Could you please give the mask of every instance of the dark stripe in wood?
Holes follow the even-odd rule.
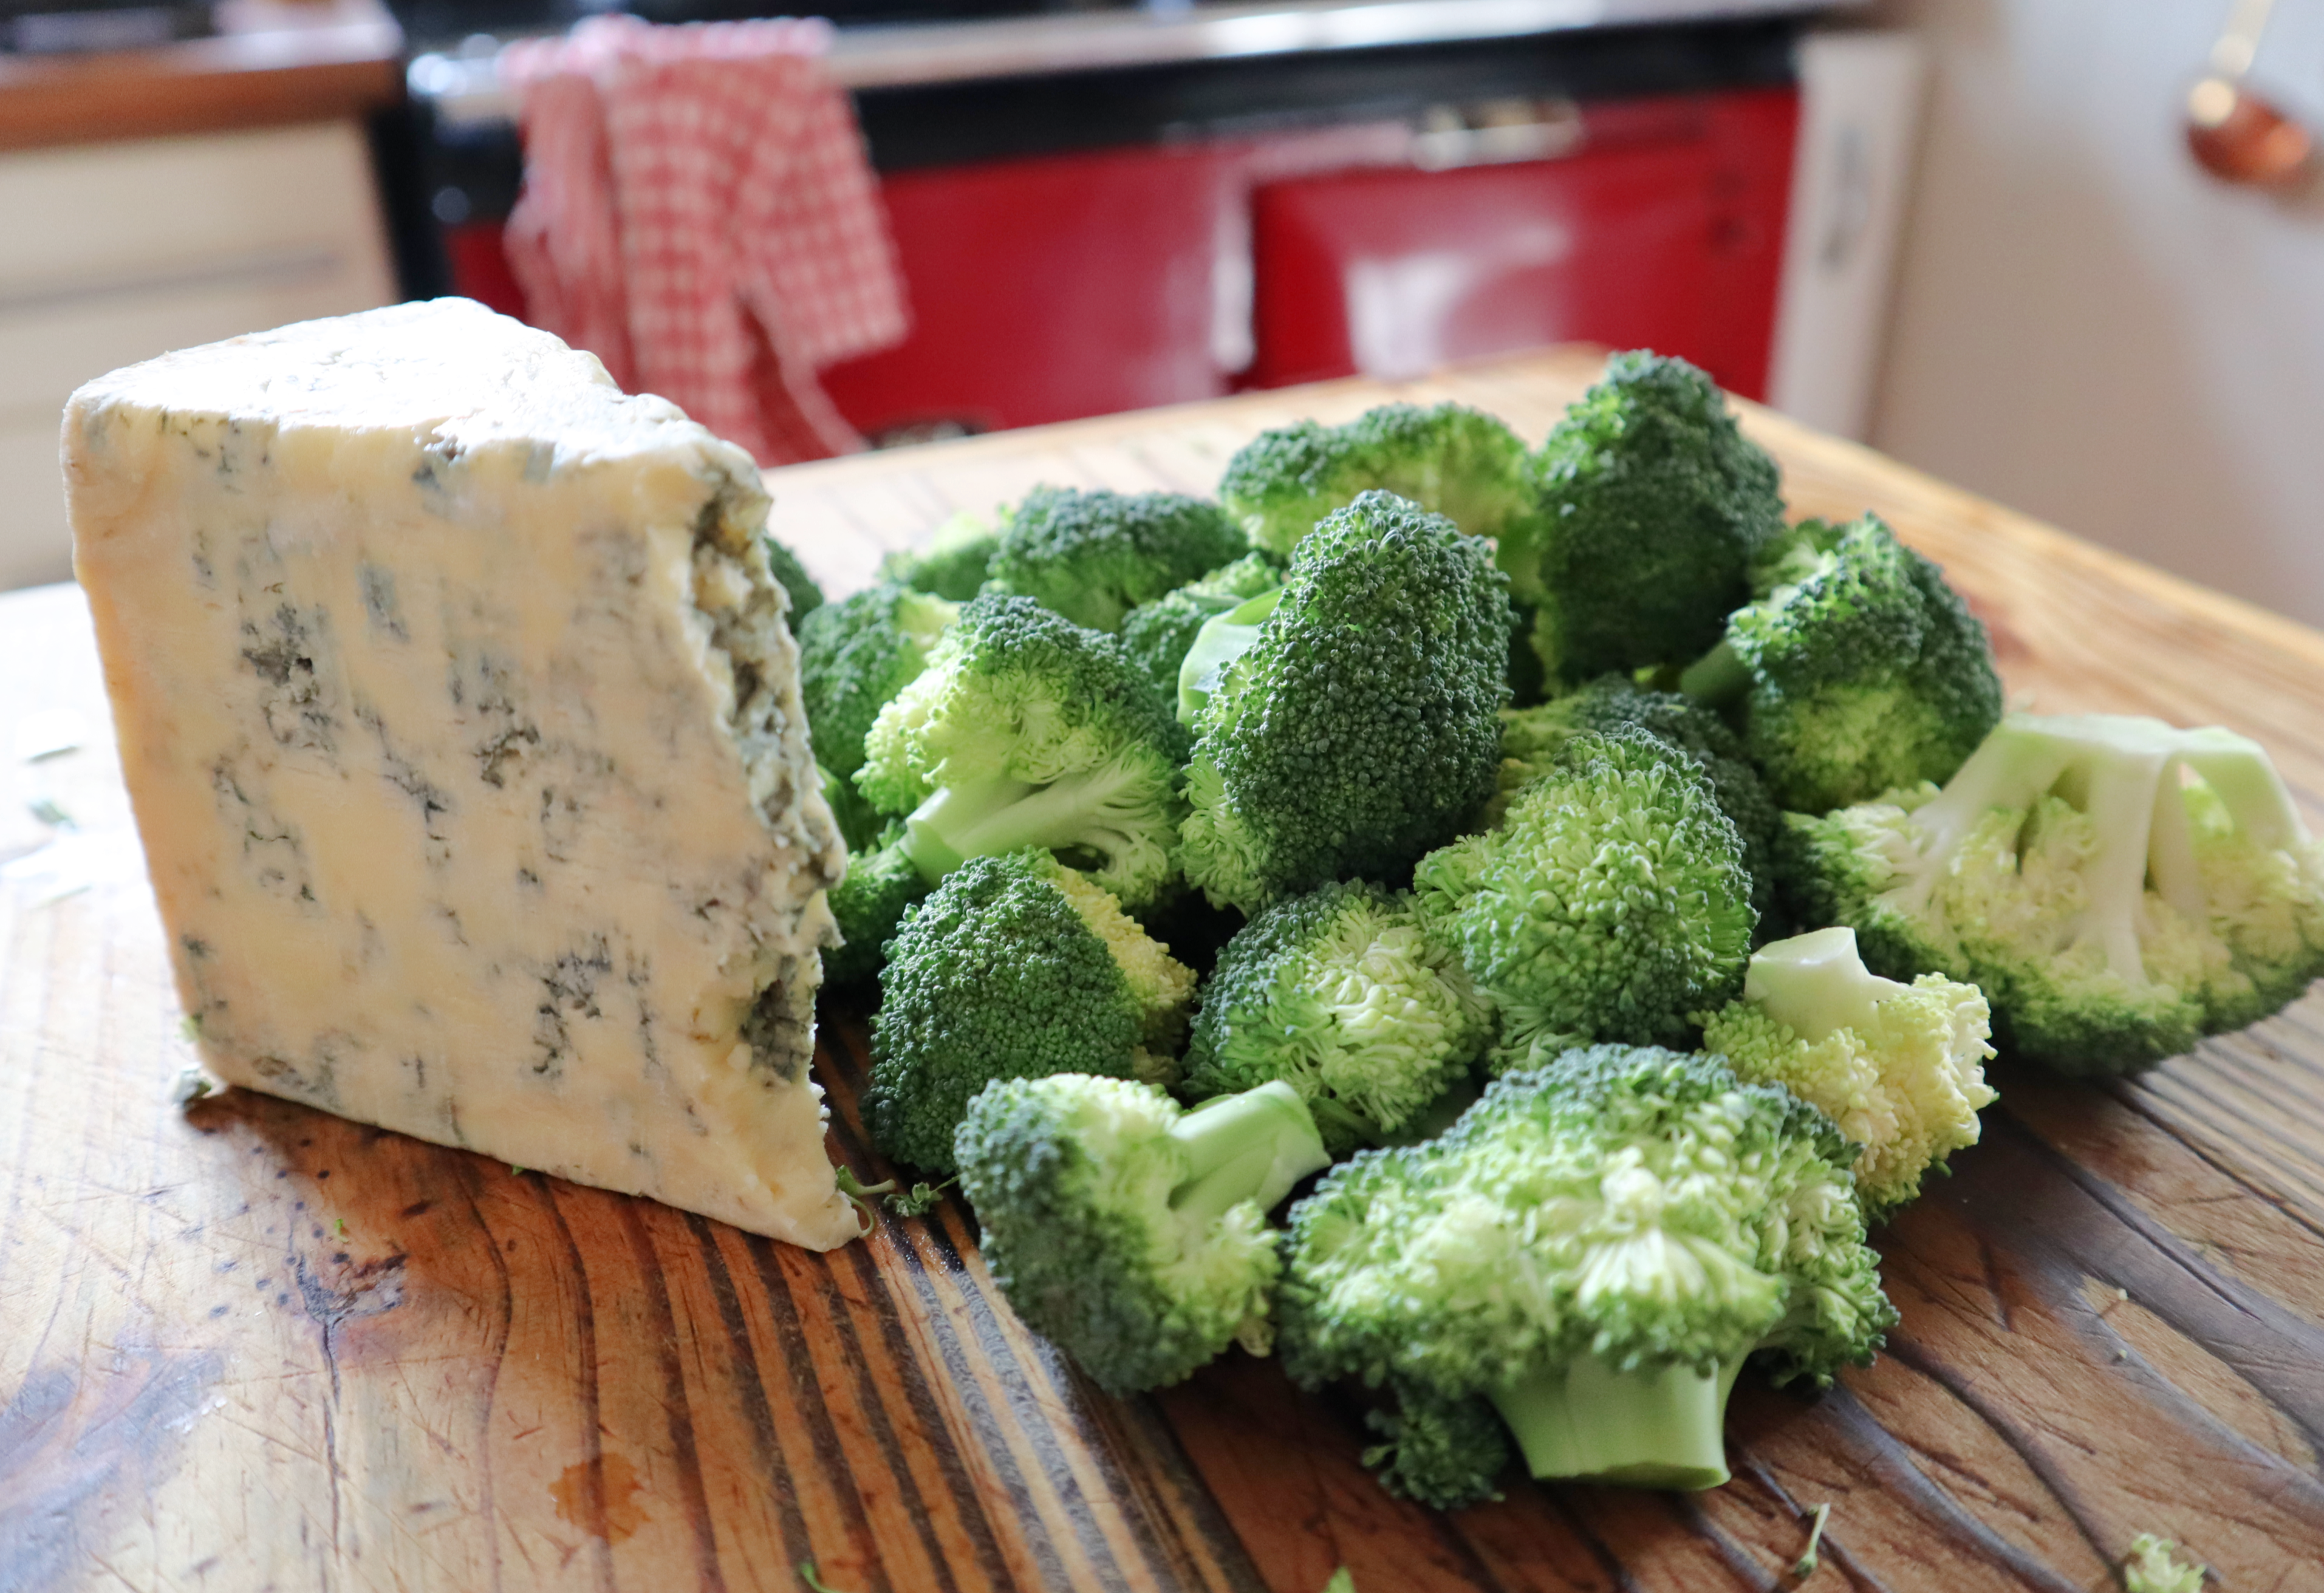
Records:
[[[903,1328],[904,1303],[892,1273],[899,1264],[908,1272],[918,1265],[908,1244],[896,1241],[892,1230],[881,1229],[848,1249],[851,1265],[866,1297],[881,1303],[870,1315],[891,1365],[900,1371],[905,1412],[916,1432],[949,1434],[944,1413],[927,1379],[920,1354]],[[867,1183],[884,1182],[891,1174],[872,1151],[859,1116],[859,1096],[865,1073],[850,1023],[823,1025],[824,1054],[818,1064],[834,1111],[834,1136],[850,1169]],[[922,1529],[929,1553],[948,1589],[953,1586],[951,1568],[935,1535],[917,1478],[902,1450],[887,1404],[887,1394],[871,1376],[850,1323],[858,1394],[884,1456]],[[1012,1581],[987,1510],[956,1449],[945,1443],[934,1456],[958,1518],[974,1545],[979,1572],[988,1583],[998,1588]],[[883,1206],[875,1212],[874,1224],[886,1224],[887,1214]],[[943,1332],[941,1321],[930,1321],[931,1333]]]
[[[952,1224],[927,1224],[927,1245],[944,1258],[945,1276],[955,1283],[976,1338],[976,1349],[995,1374],[1012,1420],[1031,1448],[1034,1459],[1072,1521],[1074,1533],[1101,1585],[1128,1592],[1130,1585],[1089,1508],[1079,1480],[1057,1440],[1057,1426],[1034,1395],[1034,1384],[982,1292],[967,1281],[967,1261],[962,1261],[962,1248],[976,1243],[956,1212],[945,1212]],[[1045,1552],[1056,1557],[1056,1546],[1045,1533],[1038,1542]],[[1042,1344],[1037,1354],[1058,1354]],[[927,1267],[919,1275],[927,1280]]]
[[[1904,1443],[1884,1428],[1841,1384],[1823,1394],[1818,1406],[1841,1435],[1862,1455],[1869,1478],[1905,1499],[1926,1519],[1943,1524],[1963,1548],[1988,1565],[2008,1571],[2035,1593],[2089,1593],[1994,1531],[1960,1504],[1951,1494],[1927,1476]]]
[[[1536,1490],[1573,1534],[1585,1545],[1609,1584],[1620,1593],[1637,1593],[1638,1584],[1609,1543],[1594,1530],[1563,1488],[1546,1488]],[[1502,1586],[1480,1567],[1479,1586],[1498,1589]]]
[[[774,1241],[753,1236],[745,1240],[769,1309],[794,1403],[806,1414],[815,1464],[831,1482],[851,1538],[878,1546],[878,1538],[872,1532],[853,1472],[821,1394],[798,1303],[782,1274]],[[879,1582],[875,1593],[887,1593],[891,1585],[883,1561],[873,1561]]]
[[[2182,1063],[2173,1063],[2130,1083],[2116,1085],[2126,1100],[2134,1093],[2153,1101],[2223,1143],[2228,1152],[2261,1167],[2282,1193],[2324,1214],[2324,1179],[2306,1162],[2304,1146],[2283,1138],[2279,1114],[2248,1109],[2235,1099],[2241,1091],[2209,1070],[2194,1078],[2175,1071]]]
[[[1870,1593],[1892,1593],[1887,1583],[1858,1559],[1848,1548],[1845,1523],[1840,1520],[1841,1502],[1834,1499],[1831,1515],[1819,1542],[1819,1555],[1849,1579],[1851,1587]],[[1746,1453],[1730,1457],[1735,1477],[1752,1483],[1777,1504],[1797,1525],[1803,1548],[1813,1526],[1813,1509],[1803,1506],[1771,1472]]]
[[[2110,1557],[2103,1537],[2092,1524],[2089,1505],[2054,1461],[2045,1446],[2033,1441],[2022,1426],[1961,1375],[1960,1371],[1941,1356],[1931,1355],[1910,1338],[1892,1331],[1885,1352],[1941,1388],[1980,1420],[2026,1466],[2073,1524],[2076,1532],[2102,1561]]]
[[[1665,1491],[1659,1496],[1667,1509],[1691,1533],[1705,1542],[1738,1582],[1757,1593],[1775,1593],[1779,1581],[1704,1514],[1694,1495]]]
[[[683,1220],[696,1246],[734,1366],[749,1374],[736,1379],[734,1390],[751,1441],[754,1469],[766,1478],[774,1497],[787,1565],[813,1558],[815,1551],[800,1506],[792,1468],[777,1430],[766,1390],[767,1370],[757,1358],[731,1270],[727,1267],[712,1220],[696,1213],[683,1213]],[[871,1593],[888,1593],[883,1577]]]
[[[2236,1144],[2221,1136],[2191,1129],[2174,1105],[2143,1081],[2119,1081],[2107,1087],[2113,1100],[2247,1193],[2319,1238],[2324,1239],[2324,1212],[2311,1211],[2308,1202],[2280,1181],[2262,1181],[2233,1158]]]
[[[587,1273],[580,1251],[547,1177],[513,1175],[545,1207],[564,1248],[567,1276],[572,1280],[576,1310],[577,1395],[586,1444],[585,1499],[599,1584],[608,1593],[614,1593],[615,1585],[604,1479],[602,1413],[594,1303]]]
[[[2046,1257],[2128,1292],[2144,1307],[2230,1367],[2291,1419],[2312,1445],[2324,1445],[2324,1381],[2314,1369],[2324,1365],[2324,1331],[2241,1283],[2211,1268],[2111,1183],[2063,1157],[2006,1110],[1988,1112],[1979,1177],[1960,1181],[1973,1223],[1981,1232],[2006,1237],[2010,1248],[2035,1261],[2036,1276],[2048,1276],[2039,1264]]]
[[[714,1526],[701,1469],[683,1367],[678,1356],[679,1340],[661,1260],[646,1229],[645,1203],[631,1200],[615,1202],[643,1291],[656,1361],[662,1386],[662,1405],[669,1425],[683,1506],[693,1538],[698,1584],[707,1593],[724,1593],[725,1583],[720,1566]]]
[[[1183,1579],[1182,1567],[1193,1567],[1205,1583],[1238,1593],[1267,1593],[1256,1565],[1194,1469],[1176,1435],[1149,1395],[1119,1402],[1090,1387],[1084,1397],[1084,1413],[1106,1436],[1108,1449],[1123,1460],[1120,1473],[1147,1515],[1140,1532],[1171,1554],[1168,1570],[1155,1574]],[[1088,1388],[1077,1377],[1074,1386]],[[1158,1531],[1167,1531],[1167,1545]]]
[[[494,1501],[495,1476],[492,1461],[492,1424],[496,1407],[500,1373],[507,1354],[515,1297],[501,1245],[484,1218],[477,1198],[479,1177],[476,1159],[465,1154],[452,1157],[453,1176],[475,1232],[490,1257],[499,1293],[491,1342],[491,1360],[485,1374],[477,1459],[480,1514],[494,1527],[487,1534],[493,1593],[502,1588],[501,1542]]]

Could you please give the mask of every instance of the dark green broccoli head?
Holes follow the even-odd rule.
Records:
[[[1503,711],[1502,761],[1497,794],[1486,810],[1487,822],[1497,824],[1520,790],[1548,769],[1574,735],[1586,732],[1609,732],[1628,726],[1642,730],[1692,755],[1710,779],[1719,806],[1734,823],[1743,841],[1745,865],[1752,879],[1752,905],[1760,916],[1760,933],[1771,930],[1775,904],[1775,849],[1782,816],[1756,769],[1746,759],[1740,739],[1717,714],[1682,695],[1647,690],[1619,676],[1607,676],[1536,708]]]
[[[918,548],[889,555],[881,564],[881,577],[958,603],[975,597],[988,576],[990,562],[1000,542],[995,520],[1006,521],[1007,511],[991,519],[964,510],[950,517]]]
[[[1291,1085],[1308,1104],[1334,1154],[1343,1154],[1404,1128],[1469,1069],[1491,1038],[1490,1013],[1452,953],[1426,935],[1407,898],[1360,882],[1331,884],[1264,909],[1228,944],[1203,991],[1180,1088],[1191,1100],[1233,1092],[1278,1079]]]
[[[1296,549],[1279,600],[1252,644],[1223,672],[1194,725],[1198,738],[1186,781],[1193,809],[1183,828],[1185,874],[1214,900],[1252,912],[1283,896],[1344,878],[1398,880],[1420,854],[1460,831],[1491,792],[1497,763],[1509,611],[1504,577],[1492,566],[1489,545],[1403,500],[1377,492],[1329,516]]]
[[[1763,600],[1736,611],[1728,624],[1725,642],[1751,677],[1744,704],[1747,747],[1783,807],[1818,814],[1925,780],[1946,780],[2000,720],[2004,698],[1986,631],[1932,562],[1902,544],[1877,517],[1867,514],[1810,560],[1787,562],[1787,579]]]
[[[1326,516],[1370,491],[1388,491],[1447,517],[1471,536],[1499,537],[1534,513],[1534,494],[1526,476],[1524,445],[1501,420],[1471,408],[1447,402],[1428,409],[1400,403],[1379,407],[1341,427],[1325,428],[1309,419],[1264,433],[1233,456],[1220,483],[1221,500],[1245,529],[1254,545],[1286,555]]]
[[[873,1065],[863,1103],[867,1120],[881,1150],[899,1160],[941,1170],[953,1167],[953,1136],[970,1101],[989,1082],[1075,1071],[1160,1082],[1173,1076],[1194,984],[1194,975],[1122,914],[1115,898],[1043,852],[1027,851],[966,861],[904,916],[881,976],[882,1000],[872,1026]]]
[[[823,951],[824,984],[835,990],[861,990],[872,989],[885,961],[885,948],[900,924],[907,909],[927,895],[931,888],[902,844],[905,833],[901,823],[891,823],[867,845],[850,853],[844,879],[829,891],[828,900],[844,944]]]
[[[1065,1073],[996,1083],[975,1098],[954,1139],[963,1185],[981,1224],[982,1253],[1004,1294],[1026,1323],[1064,1349],[1102,1388],[1119,1396],[1180,1380],[1238,1340],[1264,1352],[1270,1298],[1281,1266],[1277,1235],[1264,1216],[1298,1178],[1327,1164],[1321,1142],[1296,1095],[1279,1084],[1184,1112],[1161,1089],[1111,1078]]]
[[[1030,597],[1081,625],[1109,632],[1118,631],[1130,611],[1249,552],[1248,539],[1215,502],[1166,492],[1134,494],[1039,486],[1029,492],[1002,528],[990,564],[987,591]]]
[[[761,534],[771,574],[785,590],[789,600],[788,621],[795,634],[803,620],[825,603],[824,593],[791,549],[770,534]]]
[[[1196,635],[1207,622],[1282,584],[1283,567],[1266,553],[1253,552],[1130,612],[1119,632],[1126,650],[1167,702],[1176,701],[1180,668]]]
[[[1428,856],[1415,872],[1416,900],[1432,933],[1457,950],[1474,982],[1499,1008],[1503,1041],[1492,1058],[1497,1070],[1547,1059],[1572,1045],[1609,1039],[1645,1045],[1685,1038],[1691,1012],[1720,1005],[1740,984],[1756,922],[1741,839],[1699,763],[1690,755],[1637,728],[1573,736],[1551,769],[1526,788],[1496,829],[1462,839]]]
[[[1725,1480],[1720,1420],[1735,1372],[1753,1351],[1774,1352],[1779,1374],[1827,1381],[1840,1364],[1868,1361],[1895,1315],[1883,1294],[1849,1168],[1856,1152],[1825,1116],[1777,1086],[1744,1084],[1719,1058],[1603,1045],[1498,1080],[1450,1132],[1425,1145],[1360,1153],[1333,1170],[1291,1215],[1292,1254],[1277,1299],[1286,1368],[1308,1386],[1342,1376],[1420,1395],[1415,1413],[1439,1430],[1446,1405],[1482,1396],[1502,1415],[1536,1477],[1586,1476],[1652,1486],[1703,1487]],[[1477,1497],[1491,1479],[1432,1461],[1425,1474],[1452,1491]]]
[[[1535,645],[1553,681],[1692,661],[1718,642],[1727,614],[1746,600],[1751,563],[1784,524],[1776,466],[1764,451],[1742,437],[1711,379],[1687,363],[1640,352],[1614,355],[1605,378],[1568,410],[1532,463],[1541,511],[1519,534],[1502,537],[1499,553],[1518,601],[1536,605]]]
[[[932,883],[964,858],[1032,845],[1045,846],[1138,907],[1157,899],[1175,875],[1172,855],[1183,806],[1177,791],[1185,733],[1116,639],[1076,625],[1028,598],[987,595],[969,603],[930,654],[925,671],[882,710],[867,738],[858,787],[881,812],[910,815],[905,844]]]

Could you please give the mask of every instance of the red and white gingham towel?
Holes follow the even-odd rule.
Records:
[[[535,322],[598,355],[625,391],[656,392],[769,465],[823,456],[864,446],[818,384],[822,367],[899,343],[909,327],[901,279],[851,105],[823,68],[828,23],[785,20],[660,27],[612,14],[584,21],[566,38],[513,44],[502,55],[502,73],[521,87],[526,181],[505,231],[507,253]]]

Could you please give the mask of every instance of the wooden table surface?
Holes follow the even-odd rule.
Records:
[[[798,1588],[804,1559],[841,1593],[1069,1587],[1315,1590],[1343,1563],[1360,1589],[1766,1589],[1785,1585],[1813,1506],[1833,1505],[1817,1586],[1914,1593],[2098,1588],[2137,1533],[2175,1536],[2234,1590],[2324,1588],[2324,999],[2120,1083],[2065,1084],[2001,1064],[1982,1143],[1877,1238],[1902,1321],[1880,1362],[1819,1397],[1745,1386],[1731,1407],[1732,1484],[1694,1496],[1514,1484],[1505,1502],[1440,1516],[1388,1500],[1360,1470],[1361,1424],[1348,1400],[1296,1394],[1272,1366],[1236,1352],[1176,1390],[1122,1404],[1098,1395],[1017,1323],[991,1285],[957,1203],[825,1257],[255,1096],[172,1105],[171,1082],[190,1058],[112,755],[85,612],[70,587],[0,599],[0,1589]],[[1944,565],[1992,624],[2012,698],[2046,710],[2121,709],[2235,727],[2268,745],[2314,823],[2324,820],[2324,637],[2083,545],[1858,449],[1754,411],[1746,423],[1781,459],[1794,511],[1846,517],[1871,506]],[[1240,441],[1286,417],[1344,418],[1390,394],[1466,399],[1538,437],[1594,369],[1569,352],[1408,384],[1338,383],[776,472],[776,526],[838,590],[958,506],[985,507],[1037,482],[1206,490]],[[888,1174],[860,1132],[862,1027],[826,1010],[820,1068],[835,1100],[835,1150],[869,1182]]]

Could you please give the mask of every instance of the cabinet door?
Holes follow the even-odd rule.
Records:
[[[1226,385],[1213,353],[1215,268],[1225,207],[1239,201],[1232,150],[1201,144],[1007,161],[889,173],[881,186],[911,304],[914,329],[902,346],[831,368],[825,387],[850,421],[867,432],[936,420],[961,420],[978,428],[1015,427],[1216,396]]]
[[[1399,379],[1451,364],[1577,339],[1683,355],[1707,368],[1725,387],[1756,397],[1764,391],[1772,336],[1796,106],[1794,91],[1780,88],[1589,107],[1577,150],[1560,158],[1439,170],[1373,170],[1291,180],[1261,187],[1253,207],[1256,359],[1250,380],[1263,387],[1358,373]]]
[[[174,349],[392,301],[394,292],[366,143],[357,125],[335,124],[0,155],[0,212],[24,224],[0,230],[0,588],[69,578],[70,555],[56,447],[60,413],[74,387],[109,370]]]

